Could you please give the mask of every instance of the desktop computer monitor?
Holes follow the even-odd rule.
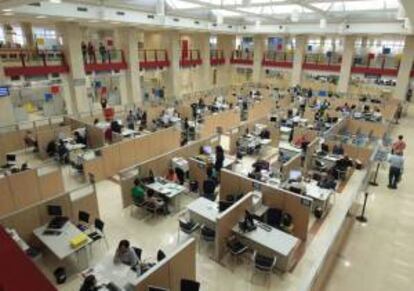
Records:
[[[291,170],[289,173],[289,180],[296,180],[300,179],[302,175],[301,171],[295,170]]]
[[[203,153],[207,155],[213,154],[212,153],[212,147],[210,146],[203,146]]]
[[[49,217],[50,216],[62,216],[62,210],[61,206],[55,205],[48,205],[47,208]]]
[[[7,163],[15,163],[16,161],[16,155],[14,154],[8,154],[7,153],[6,158]]]
[[[233,202],[227,201],[219,201],[219,212],[223,212],[224,211],[230,207],[232,206]]]

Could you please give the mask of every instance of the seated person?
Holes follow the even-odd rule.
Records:
[[[382,114],[379,108],[378,108],[374,111],[373,115],[373,119],[376,121],[381,121],[382,119]]]
[[[97,283],[96,277],[93,275],[89,275],[85,277],[85,278],[80,289],[80,291],[95,291],[99,290],[104,286],[98,286]]]
[[[260,181],[262,177],[261,170],[262,170],[261,167],[257,166],[255,166],[253,172],[249,173],[248,176],[248,177],[253,179],[258,180]]]
[[[327,155],[329,152],[329,147],[326,143],[322,143],[321,146],[321,148],[320,153],[324,155]]]
[[[217,185],[216,181],[213,176],[213,170],[210,166],[208,169],[207,167],[207,179],[203,181],[203,196],[208,199],[213,200],[211,201],[215,200],[215,190]]]
[[[293,231],[294,226],[293,221],[293,219],[291,215],[287,213],[283,213],[282,216],[280,225],[280,229],[285,232],[291,234]]]
[[[336,179],[345,178],[345,176],[344,176],[348,169],[348,168],[353,166],[353,163],[349,157],[345,155],[345,156],[336,162],[333,168],[333,173],[332,173]]]
[[[25,145],[28,147],[34,147],[35,151],[39,150],[38,149],[38,143],[36,139],[33,135],[31,131],[27,130],[25,135],[24,138]]]
[[[69,159],[69,152],[63,140],[59,140],[59,142],[57,150],[59,161],[63,163],[67,163]]]
[[[115,120],[111,122],[111,129],[112,131],[120,134],[122,131],[122,126],[120,125],[118,121]]]
[[[263,170],[269,170],[270,166],[269,162],[265,160],[258,159],[255,163],[252,164],[252,167],[256,169]]]
[[[166,176],[165,177],[166,180],[176,183],[178,180],[177,176],[173,168],[171,166],[168,170],[168,172]]]
[[[27,163],[23,163],[21,166],[20,171],[24,171],[29,170],[28,164]]]
[[[335,177],[331,174],[329,174],[323,178],[318,182],[318,186],[323,189],[327,189],[336,190],[337,182],[335,181]]]
[[[143,186],[141,181],[138,178],[134,180],[134,187],[132,188],[131,193],[133,200],[136,203],[141,203],[145,201],[145,191],[144,186]]]
[[[280,162],[282,164],[288,161],[289,159],[289,157],[282,152],[279,152],[278,158],[278,162]]]
[[[297,179],[288,181],[287,189],[298,194],[305,194],[306,190],[306,186],[304,182],[303,181],[302,177],[300,177]]]
[[[136,266],[140,263],[137,255],[132,247],[130,247],[130,244],[128,240],[121,240],[115,253],[115,255],[113,261],[116,265],[122,263],[132,267]]]
[[[344,155],[344,149],[341,143],[336,143],[338,144],[335,144],[332,150],[332,154],[337,155],[342,155],[340,156]]]
[[[81,135],[78,131],[75,131],[74,134],[74,140],[76,144],[81,144],[86,145],[86,139],[83,137]]]
[[[163,200],[155,196],[155,192],[151,189],[148,189],[147,194],[147,200],[146,200],[150,205],[152,204],[155,208],[163,210],[162,211],[162,212],[164,215],[169,214],[168,206],[165,200]]]

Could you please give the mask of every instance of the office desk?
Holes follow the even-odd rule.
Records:
[[[187,189],[183,186],[166,180],[161,178],[157,178],[155,182],[147,185],[145,186],[149,189],[151,189],[155,192],[158,193],[167,198],[173,202],[174,208],[177,212],[180,208],[180,205],[178,199],[179,195],[185,192]]]
[[[219,214],[218,204],[214,202],[203,197],[201,197],[187,205],[187,209],[190,215],[190,218],[196,222],[207,225],[212,228],[215,228],[217,218]]]
[[[292,152],[296,153],[300,153],[303,151],[299,148],[298,148],[287,142],[282,142],[279,144],[279,148],[282,149]]]
[[[127,128],[123,128],[121,134],[124,137],[133,137],[137,135],[140,135],[140,132],[138,131]]]
[[[89,237],[86,243],[82,245],[77,248],[72,248],[70,245],[70,240],[82,233],[73,223],[69,221],[60,229],[61,233],[60,235],[44,235],[43,233],[47,228],[47,224],[37,228],[33,231],[36,237],[58,258],[62,260],[75,253],[83,248],[92,242],[92,241]]]
[[[289,134],[292,130],[292,128],[291,127],[281,126],[280,128],[280,132],[283,134]]]
[[[240,230],[238,225],[234,226],[232,230],[239,237],[241,241],[262,253],[265,255],[277,255],[277,260],[276,267],[283,271],[288,271],[291,267],[293,262],[292,261],[295,248],[299,246],[300,240],[297,238],[291,235],[272,227],[270,231],[268,231],[260,227],[260,222],[255,221],[257,227],[255,230],[245,233]]]
[[[138,280],[140,276],[139,272],[134,271],[128,266],[124,264],[115,264],[113,261],[113,255],[108,254],[100,261],[93,267],[83,271],[80,275],[84,278],[89,275],[93,275],[96,277],[98,285],[107,284],[111,282],[124,290],[135,290],[134,287],[138,284]],[[105,287],[98,290],[110,290]]]
[[[308,196],[314,199],[313,208],[318,207],[316,206],[321,206],[325,214],[329,204],[329,200],[334,191],[330,189],[325,189],[321,188],[317,185],[317,181],[312,181],[308,183],[306,183],[306,196]]]

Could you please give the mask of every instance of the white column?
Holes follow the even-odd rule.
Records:
[[[78,113],[90,111],[90,104],[87,96],[86,83],[86,78],[82,56],[81,48],[82,34],[81,29],[78,23],[63,23],[58,26],[58,28],[63,38],[63,50],[65,55],[66,61],[70,67],[70,71],[68,75],[68,85],[70,100],[65,100],[67,105],[74,113]]]
[[[0,126],[4,126],[9,125],[15,123],[15,119],[13,107],[10,96],[5,96],[7,97],[0,97]],[[0,86],[3,86],[8,84],[7,79],[4,73],[4,69],[1,57],[0,60]]]
[[[181,99],[181,91],[180,68],[179,64],[181,53],[180,34],[176,31],[169,31],[164,33],[164,37],[165,39],[164,44],[167,51],[170,62],[170,66],[167,71],[165,75],[166,97],[174,99],[172,100],[177,100]]]
[[[199,86],[200,90],[206,90],[211,89],[212,85],[212,74],[210,62],[210,34],[206,33],[199,33],[198,36],[199,45],[202,62],[202,64],[199,70]]]
[[[25,23],[21,23],[22,32],[23,32],[26,43],[26,46],[29,48],[34,48],[35,46],[35,41],[32,29],[32,24],[27,22],[23,22]]]
[[[301,84],[302,76],[302,68],[305,56],[306,46],[307,39],[306,36],[300,35],[296,37],[296,47],[294,51],[294,55],[292,72],[291,85],[292,86],[300,85]]]
[[[140,32],[135,28],[120,28],[115,31],[114,38],[115,47],[120,49],[123,51],[125,59],[127,63],[128,67],[125,72],[125,76],[122,76],[120,82],[124,82],[126,86],[120,86],[121,101],[123,105],[128,103],[141,104],[143,99],[142,95],[139,62],[139,58],[138,43],[141,38]]]
[[[223,50],[226,61],[224,65],[217,67],[217,85],[218,87],[231,85],[232,75],[232,65],[230,64],[230,60],[231,54],[234,49],[235,43],[235,36],[229,35],[217,35],[217,50]]]
[[[355,49],[355,37],[353,36],[346,36],[344,40],[344,49],[342,57],[341,67],[337,90],[338,93],[347,93],[351,74],[351,70],[353,62],[354,55]]]
[[[394,94],[395,98],[401,100],[405,100],[406,94],[409,87],[411,70],[413,65],[414,57],[414,36],[407,36],[405,40],[405,45],[400,63],[397,79],[396,86],[394,90]]]
[[[262,65],[263,54],[265,50],[265,45],[266,37],[258,35],[254,37],[254,50],[253,69],[253,73],[252,78],[253,82],[258,83],[261,81]]]

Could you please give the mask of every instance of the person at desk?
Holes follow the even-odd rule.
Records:
[[[200,98],[198,102],[198,107],[202,109],[204,109],[205,105],[204,99],[202,98]]]
[[[20,171],[22,172],[28,170],[29,170],[28,164],[27,163],[23,163],[21,166]]]
[[[218,145],[217,147],[216,145],[216,157],[214,167],[217,173],[220,173],[220,171],[223,166],[224,161],[225,159],[224,152],[224,148],[223,150],[222,146]]]
[[[134,130],[135,125],[135,121],[136,119],[132,111],[133,110],[130,110],[126,118],[126,122],[128,129],[133,130]]]
[[[288,213],[284,212],[282,215],[280,226],[280,230],[285,231],[283,232],[291,234],[293,231],[294,227],[293,220],[292,216]]]
[[[36,139],[33,135],[31,131],[27,130],[25,135],[24,138],[25,145],[28,147],[34,147],[34,152],[37,152],[38,150],[38,143]]]
[[[155,208],[160,209],[162,209],[162,213],[165,215],[169,214],[168,205],[166,201],[167,200],[162,200],[162,199],[155,196],[155,194],[154,190],[150,189],[148,189],[147,192],[147,201],[151,206],[151,204],[155,206]]]
[[[103,286],[98,286],[96,277],[93,275],[89,275],[85,277],[85,278],[80,289],[80,291],[96,291],[102,289]]]
[[[324,141],[321,145],[321,146],[319,154],[323,156],[327,155],[329,152],[329,148],[328,143],[327,145]]]
[[[131,194],[134,202],[140,203],[144,201],[145,199],[145,190],[140,179],[138,179],[138,178],[134,180],[134,185],[132,189],[131,190]]]
[[[81,134],[77,131],[75,131],[74,134],[74,140],[76,144],[81,144],[86,145],[86,138],[81,136]]]
[[[317,185],[321,188],[323,189],[327,189],[336,190],[337,184],[336,180],[335,182],[335,178],[332,174],[328,174],[328,175],[320,180]]]
[[[215,190],[217,185],[216,181],[213,177],[213,171],[211,168],[207,168],[207,179],[203,181],[203,196],[208,199],[212,201],[216,200],[215,199]]]
[[[117,133],[120,134],[121,134],[122,130],[122,127],[117,120],[113,120],[111,123],[111,129],[112,131]]]
[[[122,263],[129,266],[134,267],[138,265],[140,263],[137,255],[132,247],[130,247],[130,242],[127,240],[121,240],[115,253],[115,255],[113,261],[116,264],[120,264]]]
[[[57,150],[59,161],[62,163],[67,163],[69,159],[69,152],[63,140],[59,140],[59,142]]]
[[[344,149],[341,143],[336,143],[338,144],[335,144],[332,150],[332,154],[340,156],[344,155]]]
[[[146,128],[147,124],[147,112],[145,111],[143,111],[141,118],[141,126],[142,128]]]
[[[176,183],[178,180],[178,178],[173,168],[171,166],[168,170],[168,172],[166,176],[165,175],[165,179],[171,182],[172,182]]]
[[[347,171],[348,169],[349,168],[353,166],[353,163],[351,159],[346,155],[345,156],[337,161],[336,162],[331,173],[332,173],[336,180],[337,179],[344,179]]]
[[[380,109],[378,108],[376,108],[373,113],[372,118],[373,116],[373,120],[378,122],[382,121],[382,114]]]

